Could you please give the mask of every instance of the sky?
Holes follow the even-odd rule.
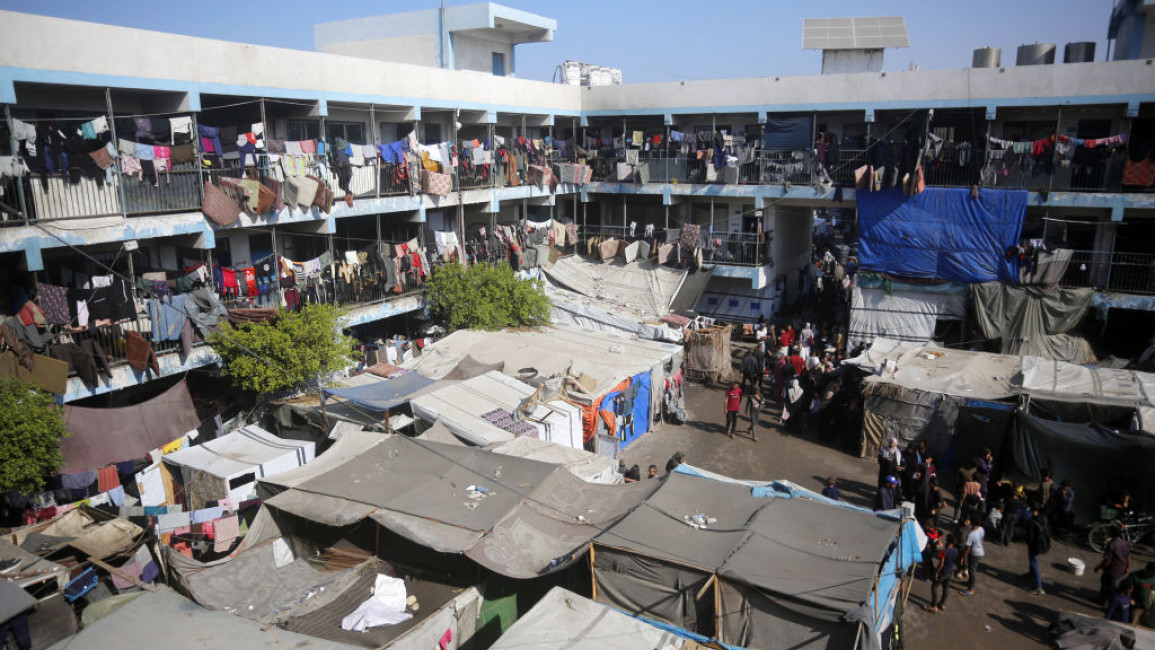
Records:
[[[922,70],[969,67],[973,50],[985,46],[1002,47],[1002,64],[1013,65],[1017,46],[1026,43],[1055,43],[1058,47],[1057,62],[1061,62],[1063,46],[1070,41],[1095,41],[1097,60],[1105,60],[1107,28],[1113,0],[968,0],[916,2],[909,0],[714,0],[582,0],[575,2],[504,0],[502,4],[558,20],[555,42],[519,46],[517,58],[518,77],[551,80],[557,65],[567,59],[620,68],[625,83],[816,74],[821,70],[821,52],[801,50],[802,20],[808,17],[905,16],[911,47],[885,51],[885,70],[906,70],[913,61]],[[438,0],[345,0],[323,3],[307,0],[250,1],[200,0],[192,4],[151,0],[116,0],[99,4],[88,0],[0,0],[2,9],[256,44],[313,51],[312,24],[322,22],[438,7]],[[182,56],[181,52],[151,52],[132,56]],[[125,55],[123,48],[109,43],[108,55]],[[446,6],[470,3],[466,0],[446,0]]]

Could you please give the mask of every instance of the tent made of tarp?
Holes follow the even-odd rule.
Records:
[[[345,388],[324,388],[323,395],[330,397],[336,397],[347,400],[363,408],[380,412],[387,411],[407,403],[415,393],[430,386],[434,381],[416,373],[409,373],[392,378],[374,381],[357,386]]]
[[[439,552],[463,553],[485,567],[512,578],[526,578],[567,567],[583,553],[591,537],[638,505],[657,487],[653,481],[621,485],[601,485],[582,481],[562,466],[514,457],[472,447],[434,443],[395,435],[373,446],[331,470],[280,492],[265,502],[272,508],[328,526],[345,526],[368,517],[394,533]]]
[[[313,460],[315,452],[315,442],[291,440],[278,437],[254,425],[248,425],[220,438],[165,455],[162,462],[177,471],[184,488],[187,508],[194,509],[203,508],[210,501],[230,499],[236,504],[253,496],[257,479],[302,466]]]
[[[646,322],[646,317],[637,311],[621,307],[593,298],[589,298],[573,292],[547,285],[546,292],[553,306],[551,314],[553,324],[570,325],[592,333],[609,332],[636,336],[641,339],[676,343],[682,341],[682,331],[650,318],[650,322]]]
[[[1076,486],[1083,489],[1084,498],[1074,500],[1075,514],[1081,518],[1093,520],[1099,516],[1095,489],[1109,495],[1128,490],[1136,503],[1155,503],[1155,481],[1150,480],[1149,474],[1155,465],[1155,436],[1145,432],[1117,429],[1094,423],[1058,422],[1034,416],[1022,409],[1015,414],[1017,421],[1013,436],[1013,455],[1016,466],[1029,476],[1038,477],[1043,468],[1048,468],[1053,476],[1068,479]]]
[[[542,330],[487,332],[461,329],[427,348],[422,355],[406,365],[431,378],[442,378],[468,354],[483,363],[505,361],[505,374],[535,373],[540,378],[566,376],[580,380],[580,389],[572,383],[567,389],[564,399],[588,409],[596,406],[607,394],[620,389],[622,382],[647,374],[649,386],[664,387],[666,378],[673,375],[682,363],[682,346],[627,338],[604,333],[596,335],[567,325]],[[661,411],[662,390],[648,391],[648,412],[643,426],[642,418],[636,418],[634,429],[639,434],[647,432]],[[592,439],[596,422],[591,412],[584,416],[584,440]]]
[[[482,363],[504,361],[506,374],[514,375],[524,368],[536,370],[539,377],[559,376],[569,370],[573,375],[584,374],[592,381],[590,394],[595,396],[603,394],[623,380],[641,372],[672,365],[671,374],[681,360],[681,347],[677,345],[590,333],[571,327],[557,327],[539,330],[486,332],[475,330],[460,330],[426,348],[421,355],[405,365],[432,379],[441,379],[467,355]]]
[[[617,312],[638,322],[646,320],[654,321],[669,313],[685,281],[687,271],[643,261],[631,264],[590,262],[577,255],[571,255],[559,259],[555,264],[544,267],[544,272],[551,282],[565,289],[595,301],[593,305],[609,312]]]
[[[481,446],[512,440],[516,435],[486,420],[483,416],[499,409],[511,412],[521,412],[523,405],[539,391],[530,385],[497,371],[491,371],[474,378],[445,385],[413,399],[411,405],[415,416],[430,423],[440,420],[455,435],[468,442]],[[536,429],[535,437],[567,446],[580,448],[582,444],[582,416],[579,408],[561,401],[553,401],[546,404],[529,404],[522,420]]]
[[[952,285],[953,291],[921,291],[855,287],[852,294],[848,340],[851,347],[864,343],[868,344],[879,338],[925,343],[933,339],[936,323],[941,320],[962,320],[966,314],[966,296],[965,285]]]
[[[79,551],[86,558],[103,559],[127,552],[137,547],[139,539],[144,531],[140,526],[100,509],[87,506],[81,506],[49,520],[10,530],[6,536],[23,548],[42,556],[51,555],[66,547]]]
[[[495,650],[555,650],[559,648],[570,650],[630,650],[653,649],[665,650],[694,649],[702,646],[669,630],[628,615],[583,597],[562,587],[554,587],[525,614],[514,623],[490,649]]]
[[[519,437],[512,440],[486,447],[495,453],[560,465],[582,480],[593,483],[612,484],[620,483],[622,478],[613,459],[578,448],[573,448],[544,440],[527,437]],[[580,429],[578,433],[580,443]]]
[[[731,326],[711,327],[686,332],[685,370],[689,373],[705,376],[712,381],[720,381],[727,378],[732,368],[731,338],[732,334]]]
[[[55,562],[47,560],[28,550],[10,542],[6,539],[0,539],[0,561],[18,560],[19,564],[14,565],[13,569],[6,573],[0,582],[7,582],[19,588],[31,587],[43,583],[55,583],[55,591],[62,591],[70,578],[69,568]]]
[[[112,408],[65,406],[64,417],[69,436],[60,440],[59,445],[64,462],[59,471],[64,474],[73,474],[96,470],[111,464],[144,457],[151,451],[169,443],[196,429],[200,422],[185,381],[181,380],[160,394],[146,401],[131,406]]]
[[[7,621],[35,607],[38,600],[15,583],[7,580],[0,580],[0,621]]]
[[[914,522],[901,522],[894,513],[876,513],[825,498],[785,482],[749,483],[721,478],[683,465],[664,479],[661,487],[643,505],[593,540],[594,591],[599,602],[687,629],[714,629],[719,641],[736,646],[809,648],[880,647],[881,633],[890,626],[901,578],[917,560],[925,539]],[[712,587],[714,598],[702,597]]]
[[[51,650],[70,650],[80,648],[87,650],[119,650],[123,648],[151,648],[161,646],[169,650],[203,650],[207,648],[226,648],[238,650],[278,650],[289,648],[304,650],[361,650],[361,646],[335,642],[277,629],[268,629],[255,622],[226,613],[207,610],[164,586],[156,591],[144,594],[71,637],[51,646]]]

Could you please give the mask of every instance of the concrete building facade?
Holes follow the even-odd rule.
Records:
[[[586,236],[630,236],[645,229],[700,224],[719,242],[714,275],[742,287],[763,313],[772,313],[792,298],[797,277],[809,259],[814,209],[855,207],[854,173],[871,142],[913,131],[972,148],[966,162],[928,169],[928,185],[967,187],[975,185],[1029,190],[1028,229],[1064,221],[1068,244],[1092,272],[1072,275],[1069,283],[1101,289],[1101,308],[1155,309],[1155,290],[1150,273],[1155,253],[1155,187],[1123,186],[1124,151],[1044,172],[1013,169],[983,181],[988,137],[1018,141],[1062,134],[1077,138],[1155,138],[1155,66],[1142,59],[1077,64],[630,84],[590,88],[516,79],[515,44],[553,39],[554,21],[489,3],[315,26],[317,53],[266,47],[0,11],[0,156],[16,156],[22,125],[49,121],[74,128],[95,119],[190,117],[195,124],[260,134],[269,139],[387,145],[413,134],[420,143],[547,141],[547,162],[586,160],[594,169],[591,182],[539,186],[528,181],[525,159],[496,157],[483,174],[455,174],[448,194],[414,193],[380,160],[355,167],[347,190],[326,164],[309,168],[331,184],[336,199],[329,211],[288,207],[243,215],[226,227],[213,223],[201,209],[206,185],[233,169],[173,168],[153,186],[117,172],[101,180],[1,173],[0,270],[59,284],[59,268],[95,259],[120,268],[184,268],[191,262],[243,265],[273,253],[295,260],[382,243],[433,242],[435,232],[453,231],[466,240],[472,230],[525,219],[573,221]],[[842,142],[841,161],[820,169],[805,150],[773,150],[760,144],[731,174],[700,175],[692,158],[667,146],[594,157],[588,143],[655,139],[669,145],[673,133],[756,134],[783,115],[809,118],[811,137]],[[404,293],[369,292],[347,300],[349,327],[369,327],[384,318],[421,312],[420,287],[406,286]],[[72,377],[65,399],[74,400],[150,381],[153,374],[122,370],[94,386]],[[162,376],[217,361],[209,349],[182,356],[171,342],[158,348]],[[93,55],[121,41],[143,51],[197,53],[190,56],[124,57]],[[503,54],[502,75],[494,69],[494,52]],[[621,177],[619,163],[629,163],[634,173]],[[257,166],[268,165],[267,153],[257,151]]]

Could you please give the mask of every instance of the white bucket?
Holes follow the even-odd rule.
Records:
[[[1078,558],[1072,557],[1067,560],[1068,567],[1075,576],[1083,576],[1085,569],[1085,562]]]

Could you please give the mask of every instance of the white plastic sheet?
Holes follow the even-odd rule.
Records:
[[[343,618],[341,624],[341,629],[362,632],[369,628],[400,623],[410,619],[412,615],[405,612],[407,595],[404,580],[377,574],[372,596],[351,613]]]

